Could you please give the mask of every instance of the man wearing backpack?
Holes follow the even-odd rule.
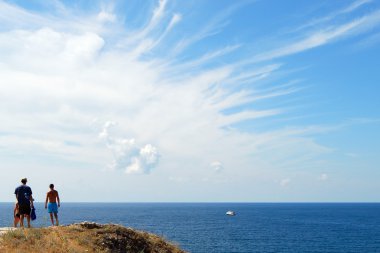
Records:
[[[27,181],[27,179],[25,178],[21,180],[22,185],[21,185],[15,189],[15,193],[18,205],[19,205],[20,223],[20,227],[24,227],[24,218],[26,215],[28,226],[29,229],[30,227],[30,217],[31,209],[33,206],[33,204],[32,191],[30,187],[26,185]]]

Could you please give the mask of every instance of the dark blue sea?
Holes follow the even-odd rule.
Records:
[[[370,203],[273,203],[63,203],[59,213],[61,224],[67,224],[84,221],[92,221],[102,223],[115,223],[154,233],[180,245],[180,247],[190,252],[226,252],[230,253],[275,252],[380,252],[380,204]],[[0,227],[12,225],[13,209],[13,203],[0,203]],[[37,227],[50,225],[48,217],[42,203],[36,203],[37,214],[38,218],[32,225]],[[226,210],[232,210],[236,212],[237,216],[225,216]]]

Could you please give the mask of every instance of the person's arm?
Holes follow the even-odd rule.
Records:
[[[17,211],[17,206],[15,204],[14,211],[14,217],[16,217]]]
[[[34,206],[34,204],[33,201],[34,200],[31,194],[29,197],[29,198],[31,205],[32,209]]]
[[[30,187],[28,187],[29,197],[30,203],[30,205],[33,209],[34,206],[33,200],[34,202],[34,200],[32,196],[32,191]]]
[[[60,207],[60,200],[59,195],[57,190],[57,197],[58,207]]]
[[[45,209],[47,209],[48,197],[49,192],[48,194],[47,192],[46,196],[45,205]]]
[[[18,190],[16,187],[15,192],[16,201],[18,204]]]

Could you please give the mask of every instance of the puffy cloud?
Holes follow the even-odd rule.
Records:
[[[214,172],[219,173],[224,169],[224,168],[222,163],[218,161],[215,161],[211,163],[210,166],[214,171]]]
[[[104,45],[104,39],[97,34],[91,32],[87,32],[79,36],[69,36],[66,43],[65,47],[64,56],[65,57],[71,60],[75,59],[76,60],[90,60],[97,55],[99,51]]]
[[[109,140],[109,128],[116,125],[116,123],[112,121],[107,121],[104,125],[102,131],[100,132],[98,136],[99,138],[104,140],[108,142]]]
[[[137,146],[135,139],[117,138],[113,137],[109,132],[111,127],[116,125],[116,123],[112,121],[108,121],[104,124],[103,128],[99,134],[98,137],[105,142],[108,149],[112,152],[114,159],[109,166],[110,169],[115,170],[124,170],[126,174],[148,174],[158,165],[160,156],[158,152],[157,148],[150,144],[147,144],[142,147],[141,148]]]
[[[146,174],[150,173],[153,168],[156,167],[159,161],[159,157],[160,157],[156,147],[155,147],[150,144],[146,144],[145,146],[139,149],[139,153],[137,157],[133,157],[132,160],[133,160],[132,164],[127,167],[126,169],[126,173],[129,174],[138,173],[142,173]]]

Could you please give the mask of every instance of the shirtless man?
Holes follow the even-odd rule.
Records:
[[[54,222],[53,213],[56,221],[56,226],[60,225],[59,224],[58,217],[58,207],[60,207],[60,200],[58,192],[54,189],[54,184],[50,184],[49,186],[50,190],[47,194],[45,204],[45,209],[48,209],[48,212],[50,215],[52,225],[54,226]]]

